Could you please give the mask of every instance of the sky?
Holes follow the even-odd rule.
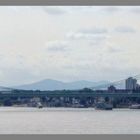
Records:
[[[140,74],[140,7],[136,6],[59,6],[5,6],[7,7],[1,6],[0,9],[0,86],[12,86],[35,82],[44,79],[53,79],[67,82],[83,80],[94,81],[114,81],[126,78],[127,77]]]

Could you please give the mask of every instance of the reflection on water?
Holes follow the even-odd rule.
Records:
[[[83,108],[46,108],[40,109],[36,108],[6,107],[1,107],[0,110],[0,133],[3,134],[140,134],[140,110],[121,109],[117,109],[110,111],[105,111],[95,110],[92,108],[85,109]]]

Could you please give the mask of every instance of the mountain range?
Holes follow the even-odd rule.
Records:
[[[95,82],[82,80],[80,81],[68,82],[64,82],[50,79],[47,79],[33,83],[24,85],[17,86],[13,88],[19,89],[30,90],[65,90],[63,89],[68,90],[82,89],[84,88],[93,87],[105,84],[107,84],[110,82],[106,81]]]

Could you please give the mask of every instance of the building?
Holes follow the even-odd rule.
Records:
[[[116,87],[112,85],[108,87],[108,92],[110,92],[114,93],[116,91]]]
[[[140,91],[140,85],[138,83],[136,89],[136,90]]]
[[[126,78],[125,84],[126,90],[136,90],[138,85],[137,82],[137,80],[131,77],[130,76],[127,80]]]

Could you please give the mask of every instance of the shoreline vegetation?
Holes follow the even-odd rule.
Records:
[[[112,86],[107,89],[109,90],[94,90],[96,91],[86,88],[82,89],[84,90],[74,91],[69,90],[55,91],[30,91],[14,90],[10,92],[1,92],[0,102],[0,106],[4,106],[27,107],[37,107],[41,108],[44,107],[61,107],[70,108],[68,107],[75,108],[95,108],[97,104],[97,103],[101,102],[103,103],[112,105],[112,108],[130,108],[130,106],[135,105],[139,105],[140,103],[140,97],[138,96],[124,96],[126,94],[127,95],[131,94],[132,95],[134,93],[139,94],[140,90],[140,89],[139,89],[132,91],[124,89],[116,89]],[[116,94],[120,95],[122,94],[123,96],[119,96],[115,97],[109,95],[111,94]],[[103,95],[99,96],[97,95],[101,93]],[[96,94],[96,96],[92,96],[92,94]],[[72,96],[69,95],[74,95]]]
[[[140,98],[124,98],[116,99],[104,98],[106,99],[99,98],[98,101],[93,98],[66,98],[62,97],[58,98],[52,98],[46,97],[42,98],[36,97],[32,97],[34,98],[20,99],[22,98],[8,99],[9,98],[0,101],[0,107],[38,107],[38,103],[41,104],[42,107],[49,108],[55,107],[56,108],[60,107],[65,108],[95,108],[97,102],[102,102],[110,104],[114,107],[112,108],[129,108],[131,105],[136,104],[140,104]]]

